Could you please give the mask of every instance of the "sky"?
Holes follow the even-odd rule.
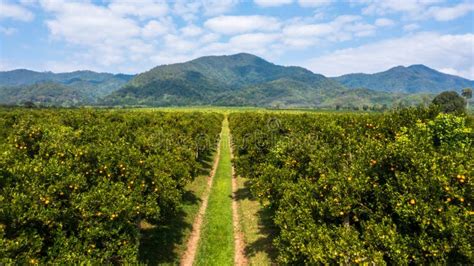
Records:
[[[474,79],[474,1],[422,0],[198,0],[176,0],[172,1],[150,0],[0,0],[0,70],[23,68],[39,71],[68,72],[78,70],[87,70],[116,73],[140,73],[158,65],[182,62],[206,55],[225,55],[243,52],[252,53],[276,64],[300,66],[327,76],[336,76],[349,73],[375,73],[400,65],[423,64],[443,72]]]

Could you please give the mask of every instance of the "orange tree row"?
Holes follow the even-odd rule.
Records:
[[[274,244],[278,251],[278,262],[286,264],[312,263],[337,264],[356,263],[397,264],[420,263],[450,263],[473,264],[473,185],[472,180],[474,168],[473,129],[466,122],[466,118],[445,114],[438,115],[433,110],[409,109],[393,113],[376,115],[346,114],[233,114],[229,117],[236,155],[235,164],[239,175],[250,177],[252,193],[271,211],[276,233]]]
[[[210,155],[216,144],[221,127],[222,116],[217,114],[187,113],[152,113],[91,110],[37,110],[5,109],[0,112],[0,263],[70,263],[87,261],[93,263],[133,263],[137,261],[140,237],[139,222],[145,219],[151,223],[159,225],[175,212],[181,201],[184,186],[196,176],[201,168],[203,159]]]

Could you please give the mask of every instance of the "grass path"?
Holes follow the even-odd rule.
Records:
[[[209,197],[213,182],[214,177],[216,173],[217,168],[219,164],[222,141],[222,132],[219,142],[214,162],[210,173],[207,181],[207,185],[205,190],[202,194],[202,202],[193,224],[191,233],[188,240],[186,249],[184,252],[179,265],[188,266],[193,265],[196,255],[196,253],[200,237],[203,220],[208,204]]]
[[[193,264],[200,265],[217,265],[222,266],[234,264],[234,232],[232,202],[232,169],[228,122],[226,117],[223,123],[223,127],[221,135],[219,164],[218,164],[214,178],[214,182],[209,197],[208,208],[204,217],[203,225],[196,258]]]

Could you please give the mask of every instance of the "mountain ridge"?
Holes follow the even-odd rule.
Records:
[[[201,57],[187,62],[168,65],[158,66],[135,77],[126,85],[104,99],[104,104],[124,104],[167,105],[173,103],[178,105],[185,104],[202,104],[235,105],[238,101],[239,105],[252,105],[256,104],[252,96],[244,92],[251,90],[258,93],[254,90],[264,90],[270,87],[277,89],[271,82],[283,79],[301,82],[306,86],[289,86],[288,94],[295,93],[300,95],[302,99],[316,96],[307,88],[310,87],[315,90],[321,89],[323,83],[327,92],[332,90],[339,91],[346,89],[337,82],[303,68],[290,66],[282,66],[271,63],[257,56],[245,53],[240,53],[232,55]],[[258,105],[265,106],[272,106],[271,92],[266,92],[267,97],[266,101],[259,101]],[[170,84],[181,89],[171,91]],[[283,100],[284,105],[288,104],[292,99]],[[279,82],[284,86],[292,82]],[[174,103],[168,100],[173,99]]]
[[[17,104],[23,101],[36,100],[40,103],[44,100],[53,105],[61,105],[63,101],[73,105],[128,105],[168,106],[179,105],[241,105],[268,107],[280,106],[285,107],[320,107],[378,105],[395,105],[401,102],[407,104],[426,103],[427,99],[442,90],[452,89],[454,83],[456,89],[466,85],[474,85],[474,81],[443,73],[420,64],[408,66],[396,66],[384,71],[372,74],[355,73],[329,78],[298,66],[283,66],[272,63],[260,57],[247,53],[239,53],[231,55],[215,55],[201,57],[185,62],[157,66],[136,75],[101,73],[88,70],[81,70],[63,73],[41,72],[24,69],[0,72],[0,103]]]
[[[353,73],[331,78],[352,89],[357,88],[365,88],[378,91],[382,91],[396,93],[439,93],[448,90],[455,90],[460,91],[462,88],[474,86],[474,81],[454,75],[444,73],[422,64],[416,64],[408,66],[396,66],[384,71],[371,74],[361,73]]]
[[[5,71],[0,72],[0,95],[1,93],[0,103],[7,104],[36,100],[40,103],[51,105],[68,105],[89,104],[96,103],[98,99],[105,96],[118,89],[130,80],[134,76],[125,74],[119,74],[101,73],[88,70],[82,70],[70,72],[56,73],[48,71],[44,72],[40,72],[26,69],[15,69],[17,70]],[[39,99],[48,99],[48,101],[43,101]],[[35,95],[35,89],[37,89],[37,95]],[[23,92],[23,95],[17,92]]]

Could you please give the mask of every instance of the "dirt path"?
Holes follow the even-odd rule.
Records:
[[[243,234],[240,227],[240,221],[238,209],[238,204],[236,196],[236,193],[238,189],[237,175],[235,174],[235,170],[232,164],[232,189],[233,193],[232,198],[233,227],[234,227],[234,247],[235,245],[234,264],[237,265],[247,265],[248,263],[247,259],[245,255],[245,243]],[[231,138],[232,140],[231,134],[229,137],[229,141],[228,146],[229,144],[231,160],[234,158],[233,155],[232,143]]]
[[[192,266],[195,258],[200,236],[203,219],[207,208],[208,202],[209,197],[213,182],[214,177],[217,167],[219,163],[220,153],[220,146],[221,138],[217,146],[217,150],[212,168],[210,174],[208,178],[207,187],[203,197],[201,206],[194,222],[193,223],[193,228],[187,244],[187,248],[182,257],[179,265],[186,266]]]

